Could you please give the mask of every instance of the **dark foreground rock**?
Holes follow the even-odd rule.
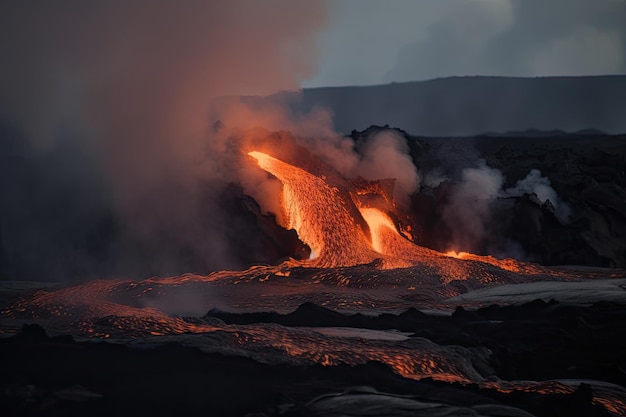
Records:
[[[460,307],[450,316],[429,315],[414,309],[410,309],[398,315],[388,314],[369,316],[360,314],[344,315],[306,302],[292,313],[285,315],[270,313],[233,314],[213,310],[207,313],[207,317],[218,318],[229,324],[275,323],[287,326],[322,327],[353,327],[377,330],[393,329],[412,333],[414,337],[423,337],[441,345],[457,345],[467,347],[484,346],[492,351],[491,362],[496,374],[502,379],[513,380],[523,379],[540,380],[564,378],[587,378],[606,381],[626,386],[626,327],[626,307],[618,304],[598,303],[588,307],[563,305],[553,301],[549,302],[537,301],[519,306],[492,306],[473,311],[467,311]]]
[[[344,315],[308,304],[289,315],[229,315],[214,311],[209,314],[229,322],[252,323],[257,319],[295,326],[346,326],[410,331],[443,344],[482,345],[494,351],[490,362],[502,380],[532,379],[545,382],[545,389],[511,391],[428,380],[415,381],[401,377],[384,365],[374,362],[358,366],[307,366],[267,365],[247,358],[205,353],[173,343],[162,345],[125,345],[102,342],[76,342],[70,337],[49,337],[38,325],[27,325],[15,337],[0,339],[0,402],[4,416],[153,415],[278,416],[420,416],[457,415],[480,416],[609,416],[607,410],[594,399],[594,388],[582,381],[588,379],[626,385],[626,340],[622,337],[626,320],[626,306],[604,304],[587,307],[569,307],[553,303],[536,302],[518,307],[490,307],[474,311],[459,309],[450,317],[431,316],[412,309],[402,314],[373,317]],[[549,379],[578,379],[569,393],[551,389]]]

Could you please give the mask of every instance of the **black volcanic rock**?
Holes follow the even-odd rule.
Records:
[[[24,324],[19,334],[15,336],[17,339],[26,343],[35,343],[39,342],[48,341],[49,338],[44,329],[40,325],[36,324]]]
[[[323,319],[328,320],[332,320],[342,316],[341,314],[334,311],[317,305],[311,302],[306,302],[302,304],[292,313],[289,316],[295,319],[309,320],[314,318],[318,320]]]
[[[416,158],[416,164],[425,173],[440,171],[447,179],[434,188],[426,186],[411,198],[411,229],[418,231],[416,243],[444,252],[452,248],[487,255],[494,255],[493,251],[510,243],[518,245],[520,250],[505,251],[495,255],[518,257],[548,265],[582,265],[619,268],[626,267],[626,136],[564,134],[554,133],[545,137],[499,134],[462,138],[418,138],[426,144],[425,152]],[[534,195],[500,198],[490,204],[490,213],[483,221],[483,241],[475,242],[472,247],[459,247],[453,238],[454,231],[445,219],[446,209],[454,203],[451,197],[457,192],[464,168],[474,168],[482,163],[500,172],[504,180],[502,191],[513,187],[534,169],[549,180],[560,201],[541,201]],[[558,204],[565,204],[571,210],[568,217]]]
[[[76,415],[169,415],[173,414],[236,416],[253,415],[301,417],[327,415],[389,415],[392,409],[398,415],[419,415],[420,409],[434,406],[449,413],[477,413],[488,416],[518,415],[551,416],[608,416],[607,410],[593,399],[597,389],[588,384],[578,384],[571,394],[526,390],[508,392],[482,388],[477,385],[406,379],[394,373],[387,366],[374,362],[356,366],[295,366],[263,364],[244,357],[205,353],[173,343],[141,349],[117,344],[85,342],[77,343],[69,339],[49,338],[40,326],[25,326],[19,335],[0,339],[0,403],[5,416]],[[313,321],[315,314],[342,320],[353,327],[366,326],[429,330],[435,341],[462,345],[468,340],[492,350],[491,364],[499,378],[512,380],[591,379],[625,385],[624,355],[626,340],[619,336],[626,331],[626,309],[624,305],[603,303],[588,307],[567,306],[552,302],[535,301],[521,306],[492,306],[473,311],[459,309],[451,316],[434,316],[411,310],[401,314],[372,317],[343,315],[311,304],[304,305],[295,311]]]
[[[269,312],[253,313],[245,313],[241,314],[224,312],[216,309],[210,310],[204,317],[211,317],[220,319],[228,324],[274,323],[289,326],[304,326],[315,327],[338,326],[343,326],[353,322],[349,317],[307,301],[301,305],[294,311],[288,314],[284,315]]]
[[[626,339],[614,337],[626,331],[626,308],[620,304],[600,303],[587,307],[562,305],[553,300],[548,302],[538,300],[519,306],[491,306],[469,311],[459,306],[451,316],[428,315],[412,308],[398,315],[386,314],[375,316],[366,316],[361,314],[345,315],[307,303],[292,313],[285,315],[274,313],[251,313],[243,314],[223,313],[212,310],[206,316],[218,318],[229,324],[275,323],[285,326],[310,327],[350,327],[377,330],[396,330],[412,333],[412,337],[424,337],[440,345],[484,346],[492,350],[491,364],[501,378],[512,379],[588,378],[608,381],[619,384],[626,384],[626,373],[620,369],[624,362],[622,354],[626,349]]]

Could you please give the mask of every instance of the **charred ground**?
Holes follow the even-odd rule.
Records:
[[[43,329],[35,325],[25,326],[19,334],[0,341],[2,352],[1,398],[5,415],[90,415],[131,414],[170,415],[174,413],[205,415],[207,410],[223,416],[324,416],[346,413],[374,415],[430,415],[434,412],[477,413],[467,415],[525,415],[522,410],[537,416],[609,416],[608,412],[593,396],[613,399],[610,386],[602,393],[585,383],[586,378],[625,385],[624,361],[625,341],[616,335],[623,333],[626,310],[620,305],[603,303],[587,307],[566,306],[555,302],[534,302],[516,307],[489,307],[470,312],[460,309],[448,317],[430,315],[411,310],[398,315],[387,314],[376,317],[342,314],[310,304],[303,305],[291,314],[239,315],[210,311],[207,316],[231,323],[279,323],[284,326],[334,327],[343,326],[411,331],[415,337],[427,337],[440,343],[464,346],[487,346],[493,353],[488,368],[481,371],[512,380],[572,380],[569,386],[546,382],[531,389],[506,392],[484,386],[406,379],[394,373],[384,365],[375,362],[357,366],[301,366],[267,365],[248,358],[205,353],[175,344],[143,348],[91,342],[76,343],[71,337],[48,337]]]

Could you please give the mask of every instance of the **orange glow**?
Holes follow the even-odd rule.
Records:
[[[283,183],[282,203],[288,228],[296,230],[300,239],[311,248],[312,265],[320,267],[330,267],[349,266],[371,262],[378,257],[371,249],[368,239],[365,235],[347,206],[350,202],[346,198],[341,198],[339,190],[330,186],[322,179],[300,168],[291,165],[258,151],[252,151],[247,154],[257,160],[259,167],[273,175]]]
[[[510,272],[535,274],[546,273],[544,268],[511,259],[498,259],[491,256],[481,256],[465,252],[450,251],[444,254],[415,244],[406,238],[411,234],[399,228],[387,213],[370,205],[386,204],[391,183],[380,184],[357,179],[341,190],[328,184],[325,177],[320,177],[261,152],[253,151],[247,154],[256,159],[258,166],[273,175],[283,183],[282,204],[288,228],[296,230],[300,239],[311,248],[311,259],[308,265],[318,267],[332,267],[351,266],[368,263],[380,258],[379,269],[402,268],[426,263],[438,270],[444,282],[455,280],[465,280],[471,268],[473,274],[484,269],[479,263],[491,265]],[[366,235],[358,223],[363,221],[368,225],[370,237]],[[485,280],[493,283],[493,278],[485,274]],[[450,257],[464,262],[453,262]],[[362,198],[369,195],[369,199]]]
[[[302,328],[265,324],[227,325],[220,320],[203,319],[189,320],[167,313],[160,301],[175,300],[186,305],[197,299],[203,309],[224,299],[236,309],[271,310],[284,313],[292,311],[304,301],[315,301],[318,305],[337,310],[395,310],[418,306],[441,307],[442,301],[465,292],[491,285],[546,279],[578,279],[573,271],[562,273],[528,263],[453,251],[442,253],[415,244],[405,237],[411,230],[401,230],[389,199],[391,194],[389,182],[375,185],[361,181],[361,185],[348,182],[334,187],[332,181],[258,151],[248,153],[259,166],[282,182],[282,195],[280,204],[287,227],[296,230],[299,238],[311,248],[311,259],[304,261],[289,260],[279,265],[257,265],[242,271],[219,271],[206,276],[191,274],[166,278],[151,278],[140,281],[91,281],[76,286],[50,291],[41,290],[28,299],[21,299],[1,314],[22,320],[41,320],[58,323],[56,331],[88,337],[109,339],[154,337],[159,338],[182,333],[214,333],[209,343],[197,345],[223,352],[232,349],[281,355],[277,359],[290,364],[355,365],[375,360],[386,364],[399,374],[412,379],[430,378],[450,382],[473,383],[505,392],[524,391],[543,393],[573,392],[572,388],[560,383],[486,381],[459,347],[440,346],[418,336],[405,343],[321,336],[313,331]],[[621,400],[596,396],[595,401],[617,414],[623,414],[626,406]],[[356,193],[362,199],[352,199]]]
[[[569,395],[575,393],[575,387],[571,385],[556,381],[544,381],[540,382],[522,381],[502,381],[498,382],[484,382],[479,385],[489,389],[494,389],[504,393],[510,393],[518,391],[525,392],[535,392],[543,395],[556,394],[564,394]],[[593,403],[604,406],[609,412],[617,416],[621,416],[626,415],[626,401],[622,398],[610,393],[600,391],[594,393]]]
[[[397,227],[388,215],[379,209],[373,208],[359,208],[359,211],[370,227],[372,238],[372,247],[378,252],[393,258],[409,260],[413,263],[424,261],[428,257],[439,257],[443,255],[439,252],[422,247],[413,243],[399,233]]]
[[[466,260],[481,262],[496,266],[502,269],[513,272],[536,273],[542,272],[540,268],[534,265],[509,258],[504,259],[500,259],[490,256],[483,256],[465,252],[448,251],[444,254],[449,257]]]
[[[372,246],[374,250],[382,254],[386,254],[384,234],[388,229],[392,233],[396,231],[396,227],[388,216],[380,210],[373,208],[362,208],[358,210],[369,225],[372,237]]]
[[[331,187],[321,178],[313,175],[302,169],[286,163],[262,152],[254,151],[247,153],[257,160],[259,166],[279,179],[283,184],[282,204],[287,222],[287,227],[296,230],[300,239],[311,248],[313,266],[333,267],[358,265],[371,262],[376,259],[383,259],[381,266],[384,269],[412,266],[421,261],[426,257],[442,257],[440,253],[414,244],[399,234],[395,224],[388,215],[379,209],[368,207],[360,207],[356,210],[349,210],[348,205],[354,204],[347,191]],[[369,227],[370,237],[366,236],[357,223],[360,219],[365,221]],[[354,217],[360,214],[361,219]]]

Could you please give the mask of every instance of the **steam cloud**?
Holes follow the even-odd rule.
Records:
[[[550,202],[554,208],[556,217],[564,224],[569,222],[569,217],[571,213],[571,206],[558,197],[556,191],[552,188],[549,178],[542,176],[541,171],[533,168],[525,178],[517,182],[515,186],[504,191],[504,194],[515,196],[520,196],[524,194],[535,194],[542,203]]]
[[[259,203],[263,212],[276,214],[280,223],[280,183],[243,159],[239,148],[259,126],[271,131],[292,131],[306,147],[348,177],[397,178],[396,197],[401,204],[419,187],[419,176],[410,159],[405,138],[387,132],[367,139],[356,149],[353,141],[334,132],[331,113],[318,108],[303,116],[289,112],[289,102],[257,107],[240,95],[260,95],[299,88],[301,80],[313,74],[315,59],[314,36],[325,22],[325,2],[257,1],[250,0],[174,3],[162,1],[132,0],[90,4],[77,0],[54,2],[5,2],[0,5],[0,54],[9,65],[0,66],[0,132],[2,157],[24,167],[10,170],[11,182],[5,175],[1,206],[5,221],[0,227],[3,257],[0,272],[4,278],[51,279],[101,277],[123,273],[135,277],[243,267],[242,252],[258,250],[247,236],[245,212],[233,213],[224,183],[237,183]],[[218,119],[222,127],[210,125]]]
[[[460,182],[451,194],[449,203],[444,207],[443,218],[453,232],[452,239],[457,247],[467,250],[475,250],[476,244],[483,241],[487,230],[486,225],[491,215],[492,203],[500,193],[504,180],[501,171],[488,167],[482,159],[475,168],[466,168],[462,170]]]
[[[173,2],[143,0],[92,2],[74,0],[1,3],[0,10],[0,118],[2,122],[2,156],[12,163],[24,163],[26,174],[11,180],[22,185],[3,187],[2,217],[12,221],[1,224],[3,253],[9,257],[1,272],[11,278],[47,279],[90,273],[96,264],[122,262],[122,270],[132,273],[133,268],[163,274],[189,268],[199,270],[240,266],[230,255],[224,241],[242,231],[222,224],[226,213],[217,198],[222,190],[216,183],[232,179],[226,170],[232,161],[221,159],[229,143],[210,130],[209,99],[224,95],[265,94],[299,87],[301,80],[311,75],[315,61],[314,34],[325,23],[325,2],[263,1],[246,0]],[[19,257],[33,257],[19,262],[43,265],[30,271],[6,270]],[[141,251],[148,265],[136,265]],[[180,253],[176,257],[161,256],[173,249]],[[193,265],[180,265],[189,259],[202,260]],[[112,240],[107,234],[116,234],[111,245],[102,242]],[[62,244],[76,238],[78,244]],[[238,114],[232,109],[230,122]],[[106,259],[95,259],[105,251]],[[121,270],[112,264],[111,271]]]
[[[409,197],[420,188],[420,176],[409,154],[409,147],[405,137],[392,130],[385,130],[374,134],[357,144],[357,148],[361,157],[353,172],[357,175],[370,180],[389,178],[396,179],[394,190],[394,200],[405,207],[409,206]]]
[[[264,1],[249,0],[175,3],[163,1],[131,0],[89,4],[79,0],[41,1],[0,3],[0,55],[6,65],[0,66],[0,154],[13,177],[3,176],[0,220],[1,245],[0,274],[8,278],[49,279],[95,275],[180,273],[246,266],[230,252],[246,239],[246,229],[224,201],[224,183],[236,182],[261,205],[263,211],[281,215],[278,197],[282,185],[248,162],[242,163],[237,144],[258,127],[292,131],[311,150],[347,177],[361,176],[369,179],[396,178],[395,201],[404,207],[420,186],[420,173],[412,161],[405,137],[391,130],[379,132],[357,143],[334,132],[331,113],[319,108],[304,116],[290,113],[286,104],[257,108],[241,94],[266,94],[295,88],[313,71],[315,59],[314,34],[325,22],[324,2]],[[445,218],[453,226],[462,247],[483,238],[492,203],[502,192],[502,173],[483,164],[464,169]],[[510,195],[531,191],[552,202],[566,218],[567,208],[537,171],[506,192]],[[30,269],[12,270],[10,265],[33,265]],[[432,186],[443,174],[427,176]],[[219,119],[224,127],[210,125]]]
[[[452,243],[455,250],[478,251],[487,244],[490,254],[498,256],[507,256],[522,260],[525,256],[520,245],[513,241],[508,240],[489,245],[489,235],[499,231],[490,229],[490,225],[498,224],[494,217],[498,215],[496,207],[499,199],[503,199],[511,197],[521,197],[525,194],[534,194],[542,204],[549,202],[554,208],[554,214],[562,224],[568,223],[571,212],[571,208],[568,203],[559,198],[556,191],[552,188],[549,178],[543,176],[539,170],[533,169],[513,187],[503,188],[505,181],[503,173],[499,170],[488,166],[482,158],[475,162],[475,167],[462,169],[460,179],[453,185],[448,202],[444,207],[442,217],[452,232]],[[437,168],[432,173],[428,173],[425,177],[437,184],[445,180]]]

